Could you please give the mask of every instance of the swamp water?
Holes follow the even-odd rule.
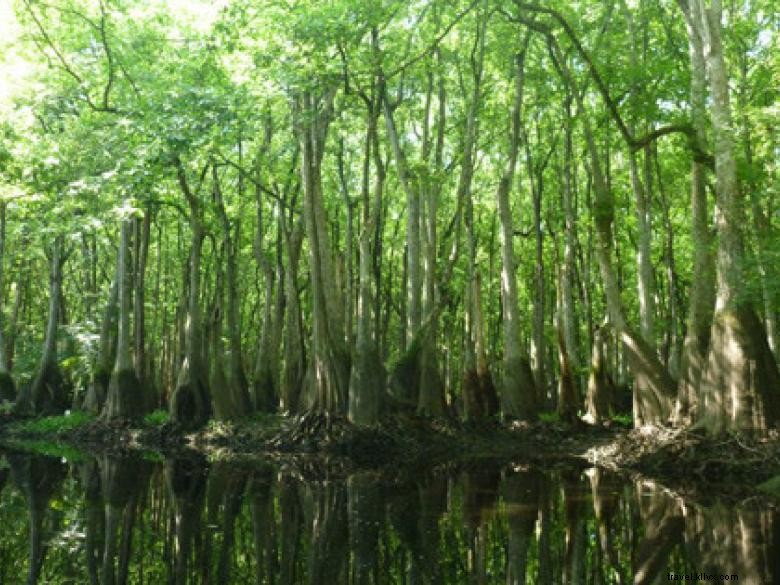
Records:
[[[137,459],[83,456],[74,461],[16,452],[0,453],[0,583],[94,584],[149,583],[257,584],[502,583],[668,583],[670,572],[738,576],[738,583],[763,584],[780,583],[780,527],[774,511],[760,502],[692,504],[651,483],[627,481],[605,471],[579,468],[546,470],[515,464],[476,463],[466,467],[329,475],[322,467],[263,463],[244,464],[210,463],[194,458],[153,462]]]

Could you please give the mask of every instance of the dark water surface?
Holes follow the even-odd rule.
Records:
[[[476,464],[465,468],[384,473],[368,472],[326,479],[324,473],[268,464],[210,463],[195,459],[167,460],[161,463],[104,456],[73,462],[43,456],[8,452],[0,454],[0,584],[33,583],[70,584],[265,583],[286,584],[465,583],[670,583],[668,572],[738,575],[739,583],[762,584],[780,583],[780,531],[775,512],[759,501],[693,505],[650,483],[630,482],[603,471],[574,469],[546,471],[519,465]]]

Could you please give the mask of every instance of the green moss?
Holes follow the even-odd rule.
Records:
[[[624,426],[630,427],[633,426],[633,416],[630,414],[615,414],[612,418],[612,420]]]
[[[539,418],[542,422],[549,423],[559,422],[560,418],[558,412],[554,411],[552,412],[542,412],[538,414]]]
[[[762,483],[758,487],[758,489],[763,492],[767,493],[773,496],[780,497],[780,475],[777,475]]]
[[[164,410],[158,409],[144,416],[144,421],[145,425],[154,427],[163,425],[169,421],[169,415],[168,411]]]
[[[18,433],[39,434],[43,435],[48,434],[55,434],[60,432],[67,431],[83,426],[91,422],[95,419],[94,415],[79,411],[73,411],[60,416],[52,416],[39,418],[18,423],[13,426],[13,431]]]

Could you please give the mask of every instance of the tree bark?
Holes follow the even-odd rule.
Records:
[[[131,314],[132,281],[130,272],[132,218],[123,218],[121,224],[116,279],[119,284],[118,298],[118,325],[117,346],[114,366],[109,383],[107,396],[102,415],[106,419],[136,419],[144,413],[144,396],[133,365],[131,346],[132,342],[131,324],[130,320]]]
[[[229,351],[227,383],[220,389],[212,385],[212,392],[220,392],[220,407],[217,408],[218,397],[214,395],[215,414],[224,420],[237,418],[248,414],[251,409],[248,391],[248,385],[244,369],[240,327],[237,272],[238,240],[239,232],[237,227],[234,240],[230,223],[225,207],[217,167],[212,166],[212,176],[214,199],[222,233],[225,258],[224,271],[227,302],[228,347]]]
[[[574,83],[568,65],[564,60],[556,43],[551,39],[554,60],[562,75],[574,94],[580,113],[587,148],[590,158],[594,192],[592,211],[596,228],[596,256],[603,284],[610,320],[625,350],[635,382],[635,426],[649,424],[664,424],[669,418],[676,389],[674,382],[660,362],[656,353],[628,324],[625,318],[620,291],[612,261],[612,225],[614,218],[614,198],[604,178],[598,151],[582,96]]]
[[[708,223],[709,214],[705,182],[707,169],[703,163],[694,157],[691,172],[691,217],[694,252],[692,282],[690,287],[686,334],[681,361],[681,372],[675,414],[675,422],[680,423],[690,422],[695,415],[698,404],[698,389],[708,350],[715,294],[714,261],[712,250],[712,237]],[[693,17],[688,0],[678,0],[685,18],[688,37],[691,77],[690,97],[691,103],[691,120],[700,142],[705,143],[707,106],[706,71],[703,50],[703,42]]]
[[[49,299],[49,312],[42,353],[37,372],[30,386],[22,389],[17,396],[14,410],[18,414],[23,415],[59,413],[67,407],[67,400],[65,382],[59,367],[57,353],[57,333],[59,321],[60,301],[62,286],[62,271],[67,255],[64,251],[63,236],[57,235],[51,249]]]
[[[343,299],[336,289],[336,279],[322,193],[321,163],[333,105],[334,90],[329,90],[326,95],[317,98],[306,90],[296,99],[296,129],[301,146],[301,171],[304,194],[304,220],[308,239],[312,297],[312,349],[311,374],[313,410],[331,414],[342,414],[346,412],[349,380],[349,357],[346,351],[343,321]]]
[[[200,302],[202,244],[204,236],[201,203],[190,189],[183,163],[177,158],[175,162],[180,187],[188,203],[191,240],[189,263],[189,285],[186,320],[184,330],[184,359],[179,370],[176,384],[170,403],[170,414],[172,422],[185,426],[200,426],[207,421],[211,413],[211,403],[204,364]]]
[[[356,341],[350,380],[348,417],[351,421],[358,424],[373,424],[377,421],[384,405],[386,388],[385,384],[386,374],[376,342],[376,332],[372,330],[373,321],[371,309],[372,288],[371,255],[370,251],[371,237],[376,234],[375,226],[379,219],[380,209],[378,203],[382,197],[385,174],[384,166],[379,149],[377,126],[379,105],[373,95],[369,100],[369,106],[363,168],[362,191],[362,224],[359,236],[359,278],[357,306]],[[375,166],[374,191],[375,204],[372,208],[370,194],[370,170],[372,158]]]
[[[6,214],[7,202],[3,201],[0,204],[0,401],[5,400],[12,401],[16,398],[16,391],[14,381],[10,374],[9,364],[4,333],[3,306],[5,288],[3,279],[4,273],[5,248],[6,240]]]
[[[509,199],[513,183],[519,148],[521,129],[521,117],[524,83],[524,69],[525,49],[516,56],[515,68],[515,92],[511,120],[509,155],[497,191],[498,206],[501,223],[501,242],[502,264],[501,282],[504,348],[504,377],[502,382],[501,403],[504,416],[512,418],[533,419],[537,411],[537,400],[535,384],[526,352],[522,349],[518,295],[516,277],[516,262],[513,242],[514,234],[514,226]]]
[[[711,97],[711,116],[714,144],[718,213],[716,219],[718,238],[716,265],[716,301],[707,360],[699,389],[699,406],[696,423],[714,435],[727,430],[762,433],[780,421],[780,374],[768,344],[765,329],[753,310],[752,300],[743,294],[746,271],[743,228],[745,224],[744,196],[739,187],[734,150],[734,135],[729,98],[728,76],[721,39],[721,2],[716,0],[708,4],[702,0],[691,0],[692,23],[702,39]]]

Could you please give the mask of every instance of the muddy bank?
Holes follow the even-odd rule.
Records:
[[[234,423],[212,422],[198,431],[188,431],[172,423],[132,426],[125,422],[108,423],[95,419],[66,430],[32,431],[23,422],[6,419],[0,426],[0,442],[23,448],[27,445],[34,450],[42,441],[92,453],[125,454],[141,452],[153,457],[204,456],[213,460],[251,461],[256,460],[295,461],[315,468],[344,469],[416,468],[490,460],[578,466],[595,465],[628,475],[656,480],[688,496],[705,497],[713,493],[741,496],[755,492],[759,486],[779,496],[780,440],[776,433],[757,441],[734,435],[714,439],[692,430],[651,427],[633,430],[617,425],[602,427],[546,422],[504,424],[490,419],[479,423],[408,416],[387,417],[379,426],[354,426],[341,417],[312,414],[299,417],[266,416]]]
[[[604,427],[573,426],[555,422],[519,423],[505,424],[490,420],[469,423],[448,419],[435,419],[412,416],[387,417],[381,424],[373,426],[356,426],[339,417],[315,414],[298,417],[269,416],[232,423],[211,422],[198,431],[189,431],[171,423],[134,426],[121,421],[107,423],[97,419],[87,421],[72,428],[42,431],[20,421],[10,421],[0,426],[0,442],[21,443],[32,440],[45,440],[63,443],[85,451],[118,454],[135,451],[153,452],[165,456],[191,451],[200,452],[212,458],[228,459],[259,454],[280,456],[305,455],[344,458],[358,467],[431,463],[448,460],[493,459],[581,459],[588,447],[605,444],[615,438],[617,430]]]
[[[725,494],[740,497],[759,490],[780,497],[780,436],[775,430],[766,437],[758,439],[728,433],[720,437],[710,437],[701,431],[681,428],[650,427],[618,432],[610,441],[590,447],[585,454],[586,460],[595,465],[628,474],[657,479],[680,494],[706,499],[711,496]]]

